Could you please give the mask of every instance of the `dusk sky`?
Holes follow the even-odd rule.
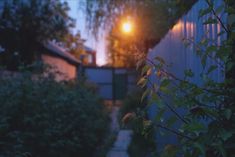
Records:
[[[86,30],[86,26],[85,15],[84,11],[81,9],[82,1],[84,0],[64,0],[67,1],[71,10],[69,11],[70,16],[76,20],[76,27],[74,30],[74,32],[80,31],[81,33],[82,38],[86,40],[85,45],[97,51],[97,64],[99,65],[103,65],[106,63],[105,48],[106,43],[105,40],[105,36],[100,33],[99,37],[100,38],[96,41],[92,35],[89,35],[88,30]]]

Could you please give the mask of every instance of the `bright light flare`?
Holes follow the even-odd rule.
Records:
[[[133,26],[131,22],[129,21],[127,21],[123,23],[122,26],[122,31],[125,33],[131,33],[133,29]]]

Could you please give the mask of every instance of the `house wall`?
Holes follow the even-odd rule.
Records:
[[[198,14],[200,9],[207,7],[207,5],[204,0],[199,0],[186,15],[181,18],[177,23],[167,34],[160,42],[160,43],[153,48],[148,54],[148,59],[154,61],[155,56],[159,56],[164,59],[166,63],[172,65],[165,70],[173,74],[179,78],[183,79],[185,69],[191,69],[194,73],[195,77],[189,80],[199,85],[203,83],[203,79],[199,76],[203,69],[201,65],[201,62],[195,51],[197,46],[191,45],[187,48],[183,42],[183,38],[192,40],[195,43],[202,40],[203,37],[214,39],[218,46],[225,38],[226,40],[226,35],[221,37],[217,37],[217,35],[222,29],[220,25],[218,24],[203,25],[203,21],[209,16],[202,18],[198,19]],[[159,135],[158,131],[156,135],[156,139],[158,146],[158,150],[162,150],[165,144],[177,144],[177,138],[171,134],[163,137]],[[210,77],[217,81],[217,82],[222,81],[224,77],[223,68],[220,68],[216,62],[212,60],[208,59],[207,61],[208,65],[217,65],[218,69],[211,73]],[[157,104],[153,104],[149,109],[149,116],[152,120],[156,116]],[[150,77],[151,82],[156,82],[159,80],[154,73]],[[165,117],[169,117],[172,113],[170,111],[166,113]],[[182,108],[177,111],[182,114],[185,112]],[[226,19],[225,15],[220,15],[225,22],[225,18]],[[222,1],[218,0],[216,6]]]
[[[48,71],[55,73],[55,79],[58,81],[67,80],[71,80],[76,78],[77,76],[77,68],[76,66],[69,63],[63,59],[56,57],[44,54],[41,57],[43,62],[46,64],[47,64],[53,68]]]
[[[91,65],[96,66],[96,52],[95,51],[88,54],[88,64]]]

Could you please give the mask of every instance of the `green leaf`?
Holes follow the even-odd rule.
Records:
[[[151,97],[151,100],[153,103],[159,100],[160,99],[156,93],[153,93]]]
[[[231,27],[235,22],[235,15],[233,14],[231,15],[229,15],[228,18],[228,23]]]
[[[152,68],[150,66],[146,64],[142,69],[141,74],[142,75],[143,75],[150,69]]]
[[[203,108],[203,112],[207,115],[214,116],[212,117],[218,118],[219,114],[216,112],[217,111],[211,108]],[[213,100],[213,97],[212,98]],[[211,102],[211,101],[210,100],[210,102]]]
[[[205,146],[200,143],[196,142],[193,144],[201,153],[203,157],[204,155],[205,157]]]
[[[235,63],[231,62],[228,62],[226,65],[226,70],[227,72],[232,70],[235,65]]]
[[[202,131],[206,131],[206,128],[204,124],[203,124],[199,122],[195,121],[188,124],[185,124],[184,128],[186,128],[184,129],[190,132],[193,132],[198,133]]]
[[[165,107],[164,103],[162,99],[158,99],[156,102],[156,103],[159,109],[160,108],[164,108]]]
[[[157,112],[157,113],[155,117],[155,119],[157,122],[161,122],[162,119],[165,112],[165,109],[163,108],[161,109]]]
[[[151,106],[153,104],[154,104],[159,108],[161,109],[165,107],[163,100],[159,97],[158,96],[156,93],[153,93],[149,102]]]
[[[230,117],[231,119],[232,113],[231,109],[225,109],[224,114],[227,120],[228,119],[229,121]]]
[[[146,89],[142,95],[141,100],[142,103],[143,101],[146,97],[147,97],[151,90],[150,89]]]
[[[223,157],[227,157],[227,154],[225,149],[220,143],[220,145],[216,147],[219,149],[217,149],[219,152]]]
[[[177,120],[178,119],[174,116],[172,116],[166,121],[166,125],[169,127],[170,127],[175,124],[175,123]]]
[[[223,5],[225,4],[221,4],[220,6],[215,9],[216,14],[220,14],[223,10],[224,11],[225,6]]]
[[[161,130],[159,130],[159,132],[161,136],[165,136],[166,134],[166,132]]]
[[[154,58],[156,59],[155,60],[159,61],[161,64],[165,64],[165,63],[164,59],[158,56]]]
[[[218,47],[214,45],[210,45],[212,46],[208,46],[206,50],[206,53],[207,55],[213,52],[217,51]]]
[[[235,14],[235,8],[231,6],[227,6],[226,8],[226,12],[229,14]]]
[[[193,71],[190,69],[188,69],[184,71],[185,76],[189,77],[193,77],[194,75]]]
[[[207,71],[207,74],[209,74],[218,68],[216,65],[211,65]]]
[[[160,89],[162,87],[166,87],[170,84],[170,80],[166,78],[165,78],[163,79],[162,80],[160,85]]]
[[[205,55],[201,58],[201,62],[203,69],[205,69],[207,60],[207,55]]]
[[[205,9],[201,9],[199,12],[199,18],[200,18],[210,13],[210,12],[213,10],[209,7]]]
[[[161,157],[173,157],[177,156],[177,153],[179,148],[175,145],[174,145],[169,144],[165,146],[164,149],[163,153],[162,153]]]
[[[233,134],[231,132],[227,131],[224,129],[222,129],[220,133],[221,138],[225,141],[226,141],[231,137],[232,137]]]
[[[205,38],[204,38],[200,41],[200,45],[204,46],[208,45],[209,41],[209,39]]]

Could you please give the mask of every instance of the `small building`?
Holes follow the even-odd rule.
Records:
[[[84,46],[84,48],[85,54],[81,55],[81,58],[82,64],[90,66],[96,66],[96,51],[90,48],[91,47]]]
[[[78,75],[77,73],[81,62],[72,55],[64,50],[64,49],[60,47],[53,42],[49,42],[45,44],[44,45],[42,51],[41,58],[42,62],[50,66],[52,69],[49,71],[55,73],[55,78],[57,81],[66,80],[71,80],[76,79]]]

